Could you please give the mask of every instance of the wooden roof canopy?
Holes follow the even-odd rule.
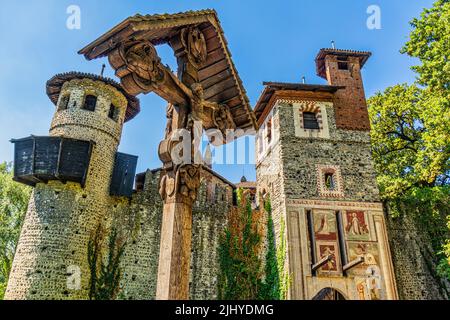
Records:
[[[334,94],[337,90],[345,88],[341,86],[319,85],[309,84],[291,83],[272,82],[264,82],[263,84],[265,87],[255,107],[254,111],[259,125],[263,122],[265,117],[270,111],[274,103],[274,98],[277,92],[281,92],[285,94],[287,99],[289,96],[293,96],[292,92],[299,91],[311,92],[315,93],[320,92]]]
[[[171,44],[171,39],[180,34],[181,30],[189,26],[197,27],[203,34],[206,42],[207,53],[206,60],[198,70],[199,81],[203,88],[205,100],[227,106],[237,128],[245,129],[256,128],[256,120],[241,80],[233,63],[217,14],[214,10],[201,10],[174,14],[138,15],[128,18],[93,42],[78,52],[89,60],[109,56],[110,64],[115,65],[110,53],[117,49],[122,43],[142,40],[149,41],[152,45]],[[173,83],[174,82],[183,89],[183,84],[170,71]],[[117,75],[121,70],[116,70]]]
[[[60,94],[63,86],[65,82],[70,81],[76,79],[90,79],[96,81],[101,81],[115,88],[125,96],[128,102],[125,118],[125,122],[126,122],[134,118],[140,111],[140,103],[139,99],[129,94],[125,91],[121,85],[112,79],[97,75],[93,74],[78,72],[68,72],[66,73],[58,74],[51,78],[46,84],[46,90],[47,94],[52,102],[57,105]]]
[[[372,54],[371,52],[363,51],[348,50],[329,48],[322,48],[319,52],[316,58],[316,69],[317,75],[322,78],[326,79],[325,57],[328,55],[338,56],[339,57],[355,57],[359,58],[360,62],[361,69],[365,64]]]

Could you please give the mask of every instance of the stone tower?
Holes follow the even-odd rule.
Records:
[[[18,181],[29,184],[35,187],[30,200],[28,209],[15,256],[5,298],[10,299],[84,299],[88,298],[90,272],[87,256],[88,242],[100,223],[107,223],[109,216],[108,204],[112,195],[122,195],[111,187],[117,155],[117,151],[121,136],[123,123],[133,118],[139,111],[139,100],[130,96],[115,81],[94,75],[73,72],[54,76],[47,84],[47,93],[56,107],[48,137],[33,137],[13,141],[15,145],[15,177]]]
[[[382,205],[380,201],[370,150],[370,126],[361,73],[361,69],[372,54],[365,52],[331,49],[321,49],[316,59],[317,74],[328,81],[328,85],[320,85],[268,82],[254,110],[260,127],[257,137],[257,181],[259,194],[271,196],[276,237],[285,232],[288,251],[286,266],[291,276],[289,295],[290,299],[353,299],[357,300],[396,299],[397,295]]]

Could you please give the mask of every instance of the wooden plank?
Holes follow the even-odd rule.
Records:
[[[208,101],[213,102],[221,103],[224,101],[229,99],[233,97],[237,94],[237,91],[235,87],[234,86],[232,87],[225,90],[226,91],[218,92],[216,95],[209,98]]]
[[[228,79],[221,81],[205,90],[204,91],[204,96],[206,100],[208,100],[212,97],[231,88],[235,88],[235,82],[234,77],[229,77]]]
[[[237,118],[241,117],[245,115],[246,116],[248,116],[247,110],[241,105],[241,108],[237,109],[234,109],[230,112],[232,112],[233,118]]]
[[[321,267],[323,266],[329,261],[333,259],[333,256],[331,255],[327,255],[316,263],[317,264],[312,265],[312,271],[315,272]]]
[[[207,53],[211,52],[217,49],[217,48],[221,48],[221,43],[218,37],[214,37],[206,41]]]
[[[247,115],[241,115],[243,116],[239,116],[235,118],[234,119],[235,123],[240,127],[243,124],[245,124],[249,122],[250,120],[249,121],[249,116]]]
[[[236,95],[236,96],[224,102],[224,103],[228,105],[231,110],[238,108],[242,106],[242,101],[239,95]]]
[[[205,40],[209,40],[214,37],[217,37],[217,33],[214,26],[210,24],[206,24],[206,27],[202,27],[202,26],[199,27],[203,34],[204,34],[205,38]]]
[[[217,48],[216,50],[209,52],[206,60],[202,68],[204,68],[208,67],[217,62],[225,58],[224,52],[223,52],[222,48]]]
[[[105,54],[111,49],[121,42],[122,42],[130,38],[135,32],[130,24],[128,26],[112,36],[108,40],[103,42],[97,46],[92,49],[86,57],[90,60],[96,58]]]
[[[217,74],[202,81],[201,82],[202,85],[204,89],[205,90],[221,81],[233,76],[230,70],[228,69],[225,70]]]
[[[364,258],[362,257],[358,257],[358,258],[348,263],[343,266],[343,271],[345,272],[363,263],[364,262]]]
[[[229,68],[229,67],[228,63],[226,59],[224,59],[210,66],[203,68],[199,70],[199,77],[200,81],[201,81],[219,73]]]

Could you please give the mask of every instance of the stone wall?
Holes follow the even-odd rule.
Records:
[[[282,142],[282,161],[284,180],[284,191],[287,197],[301,197],[307,199],[323,199],[318,190],[317,180],[318,170],[317,165],[335,165],[340,167],[343,183],[343,196],[338,200],[344,200],[370,202],[379,201],[379,193],[376,183],[376,176],[372,161],[370,146],[370,137],[368,132],[360,131],[352,131],[337,129],[333,104],[323,103],[326,107],[330,139],[312,139],[299,137],[294,134],[296,125],[293,115],[296,105],[284,103],[278,106],[280,121],[280,138]]]
[[[147,171],[145,179],[144,189],[135,193],[130,203],[124,204],[117,200],[114,204],[112,209],[115,213],[114,223],[122,227],[122,232],[127,236],[127,243],[121,263],[123,274],[120,299],[149,300],[155,298],[160,240],[161,218],[163,204],[158,192],[160,171],[155,171]],[[233,203],[233,186],[216,175],[206,168],[201,171],[201,185],[198,198],[193,208],[192,249],[190,285],[190,298],[207,300],[217,298],[217,277],[219,273],[218,247],[219,239],[227,224],[227,217]]]
[[[414,212],[403,212],[401,216],[394,218],[389,214],[386,216],[389,239],[397,284],[399,298],[406,300],[446,300],[450,299],[450,282],[444,280],[436,275],[436,266],[435,255],[431,246],[431,240],[427,235],[426,231],[417,224],[414,219]]]
[[[50,136],[65,137],[95,142],[92,152],[85,187],[81,189],[80,184],[52,181],[47,184],[38,183],[32,194],[19,241],[6,293],[4,299],[87,299],[89,291],[89,278],[90,272],[87,257],[87,246],[91,236],[99,224],[108,221],[109,190],[116,152],[121,135],[127,101],[123,94],[113,87],[102,82],[87,79],[69,81],[64,84],[61,97],[70,95],[68,109],[57,108],[50,129]],[[89,93],[98,97],[95,111],[82,110],[85,97]],[[115,121],[107,117],[110,103],[115,103],[120,111],[119,119]]]
[[[272,216],[274,223],[275,239],[279,239],[281,232],[280,228],[282,220],[286,221],[285,210],[286,195],[285,190],[284,164],[282,160],[282,146],[279,138],[280,126],[280,117],[279,108],[275,107],[272,114],[273,118],[273,142],[263,150],[257,148],[258,155],[255,158],[259,160],[256,166],[257,186],[257,196],[261,196],[265,194],[270,195],[270,197],[272,208]],[[260,144],[259,140],[265,138],[260,135],[257,139],[257,145]]]

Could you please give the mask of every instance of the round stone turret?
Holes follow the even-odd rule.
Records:
[[[139,111],[139,101],[125,92],[117,82],[99,76],[74,72],[55,76],[47,82],[47,92],[56,109],[50,128],[50,137],[33,138],[34,147],[33,162],[42,154],[46,155],[43,167],[48,168],[43,176],[41,171],[31,173],[35,187],[32,194],[14,260],[5,298],[10,299],[87,299],[89,295],[89,285],[91,270],[89,266],[88,247],[100,225],[108,224],[111,204],[110,188],[117,151],[121,136],[123,123],[133,118]],[[57,159],[55,167],[45,164],[53,159]],[[80,173],[83,177],[79,180],[70,177],[77,177]]]

